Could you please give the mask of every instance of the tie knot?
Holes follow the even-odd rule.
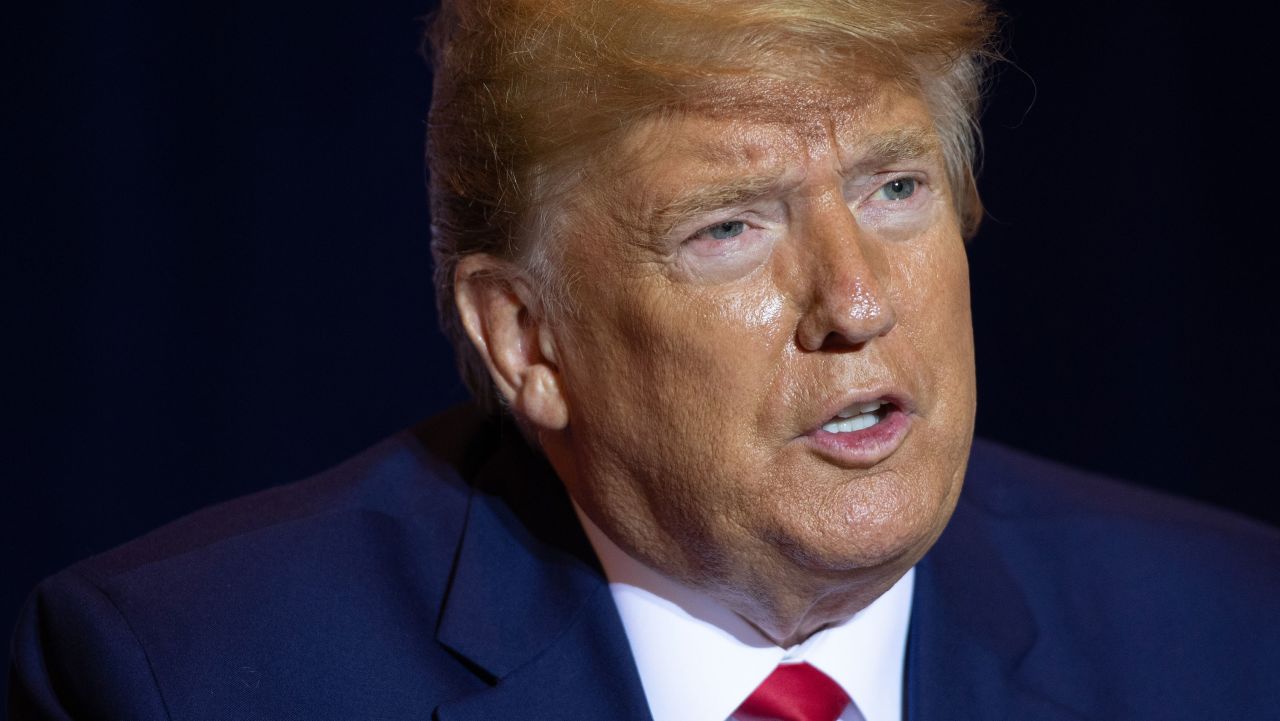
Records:
[[[821,671],[807,663],[779,665],[737,710],[733,717],[738,721],[836,721],[850,701],[849,697],[837,683]]]

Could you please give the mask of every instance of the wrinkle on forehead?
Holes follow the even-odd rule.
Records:
[[[658,158],[672,148],[663,142],[682,142],[679,152],[695,153],[708,162],[741,162],[742,145],[711,142],[724,139],[725,132],[744,139],[754,130],[771,131],[776,135],[780,129],[799,139],[813,141],[825,140],[832,131],[846,132],[889,100],[891,87],[867,78],[849,79],[824,84],[792,82],[770,77],[745,76],[709,80],[678,104],[668,106],[635,121],[614,145],[611,159],[632,166],[644,165],[646,159]],[[685,121],[692,118],[710,121],[705,128],[718,128],[710,133],[690,133]]]
[[[640,119],[624,131],[603,160],[611,173],[635,172],[674,156],[690,158],[709,166],[736,168],[809,157],[835,149],[837,154],[867,157],[912,158],[940,152],[940,144],[925,106],[925,126],[913,123],[867,135],[865,129],[909,100],[925,104],[917,92],[905,91],[893,84],[871,80],[849,81],[839,84],[785,83],[769,78],[742,79],[728,86],[715,85],[702,102],[667,108]]]
[[[672,109],[645,118],[626,130],[611,152],[598,159],[597,183],[591,189],[599,216],[642,236],[641,244],[657,244],[681,220],[709,210],[745,204],[803,182],[808,162],[829,155],[834,173],[850,178],[868,167],[931,156],[941,158],[941,145],[927,112],[902,125],[876,125],[882,114],[898,106],[904,95],[895,86],[863,84],[859,93],[812,85],[787,85],[756,79],[743,83],[737,94],[713,96],[696,108]],[[868,125],[878,129],[867,134]]]
[[[741,119],[762,122],[801,124],[823,114],[834,113],[851,115],[882,98],[887,88],[877,79],[866,76],[855,76],[821,83],[805,82],[755,75],[709,80],[699,92],[687,94],[681,103],[672,109],[678,112],[720,118]]]

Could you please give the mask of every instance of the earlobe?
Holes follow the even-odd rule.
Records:
[[[455,270],[454,283],[455,301],[464,327],[472,343],[485,362],[495,386],[516,414],[541,429],[560,430],[568,425],[568,413],[556,359],[555,343],[541,306],[522,272],[510,263],[486,254],[471,254],[460,259]]]
[[[529,367],[519,391],[517,399],[513,405],[518,412],[543,430],[561,430],[568,426],[568,411],[560,385],[560,376],[550,365],[540,364]]]

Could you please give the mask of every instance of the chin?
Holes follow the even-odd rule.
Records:
[[[901,568],[903,572],[920,559],[942,532],[953,511],[959,487],[923,494],[896,486],[888,493],[867,493],[865,486],[838,507],[822,510],[808,522],[798,526],[790,523],[790,531],[777,534],[774,538],[775,545],[792,563],[812,572],[846,572],[858,570]]]

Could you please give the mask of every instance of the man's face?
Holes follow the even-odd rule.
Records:
[[[554,328],[570,419],[562,444],[548,451],[578,504],[618,545],[658,570],[703,589],[740,610],[803,604],[845,587],[874,586],[872,597],[919,559],[941,532],[956,502],[971,440],[975,393],[966,259],[932,117],[920,99],[882,87],[856,103],[814,103],[802,112],[785,96],[773,107],[740,114],[731,109],[650,120],[631,132],[609,160],[592,169],[571,205],[560,241],[577,313]],[[787,637],[787,622],[749,617],[768,632]],[[826,599],[832,620],[851,610]],[[786,617],[790,610],[756,611]]]

